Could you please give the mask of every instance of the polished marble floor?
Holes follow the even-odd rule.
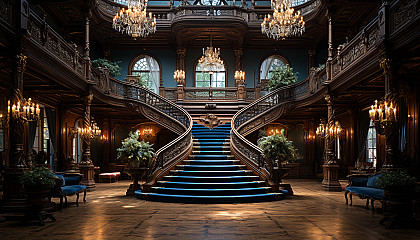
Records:
[[[342,193],[325,192],[320,189],[320,183],[313,180],[287,180],[293,187],[295,196],[276,202],[232,204],[188,204],[149,202],[125,196],[126,189],[129,185],[129,181],[120,181],[116,183],[98,183],[96,190],[88,193],[86,203],[81,203],[78,208],[74,203],[75,197],[69,197],[69,206],[61,211],[54,213],[57,221],[53,223],[47,219],[45,226],[37,226],[36,223],[24,225],[20,222],[5,222],[0,224],[0,239],[92,239],[96,240],[107,239],[175,239],[179,240],[188,239],[327,239],[341,240],[346,239],[420,239],[420,229],[409,229],[403,228],[388,230],[378,224],[381,217],[379,203],[377,204],[378,212],[373,214],[364,208],[365,200],[361,200],[355,197],[353,206],[346,206]]]

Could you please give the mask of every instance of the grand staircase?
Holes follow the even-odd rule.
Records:
[[[210,129],[200,124],[194,123],[192,130],[194,138],[193,153],[185,160],[160,181],[157,182],[157,186],[152,188],[153,193],[143,193],[140,191],[136,191],[136,197],[153,201],[195,203],[221,203],[244,202],[253,202],[270,201],[282,199],[285,193],[275,193],[271,192],[271,188],[265,186],[265,181],[261,181],[258,176],[254,175],[252,170],[247,170],[245,165],[241,165],[239,161],[234,159],[230,152],[229,139],[231,127],[229,123]]]

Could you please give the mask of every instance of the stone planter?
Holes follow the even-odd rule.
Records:
[[[129,167],[131,168],[127,168],[125,171],[133,180],[133,182],[127,190],[126,195],[129,196],[134,196],[134,192],[141,189],[141,185],[137,182],[140,180],[144,180],[147,175],[149,168],[147,167]]]

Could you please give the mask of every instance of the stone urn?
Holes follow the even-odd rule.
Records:
[[[137,182],[140,180],[144,180],[147,175],[149,168],[147,167],[130,167],[124,170],[133,180],[133,182],[127,190],[126,195],[129,196],[134,196],[134,192],[138,190],[141,190],[141,185]]]

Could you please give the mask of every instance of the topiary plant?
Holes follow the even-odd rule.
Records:
[[[399,190],[405,191],[408,188],[413,188],[416,183],[416,178],[409,175],[406,171],[402,170],[395,170],[391,171],[387,170],[383,170],[377,180],[377,184],[382,188],[385,190],[389,191],[396,192]]]
[[[19,182],[23,185],[26,192],[36,192],[40,191],[49,190],[53,188],[56,184],[56,179],[58,178],[54,176],[47,168],[43,167],[35,167],[32,171],[28,171],[24,173],[25,174],[19,177]]]
[[[100,59],[93,60],[92,63],[95,67],[108,68],[110,76],[113,77],[115,77],[121,75],[120,72],[123,69],[118,65],[120,62],[121,61],[116,62],[112,62],[108,60],[103,58],[98,58]]]
[[[295,83],[297,80],[297,76],[295,76],[299,73],[294,73],[292,68],[291,68],[287,65],[279,67],[276,68],[270,73],[271,75],[267,84],[266,89],[272,91],[279,88]]]
[[[258,139],[258,145],[263,151],[267,158],[269,159],[276,165],[287,164],[285,163],[293,162],[296,157],[297,153],[296,149],[293,144],[293,142],[288,140],[284,134],[284,129],[282,129],[280,134],[263,137]]]
[[[122,141],[122,146],[116,150],[118,151],[117,155],[117,159],[120,160],[125,161],[136,167],[141,166],[147,166],[149,162],[155,154],[153,148],[152,149],[153,144],[148,143],[150,142],[139,141],[139,130],[132,132],[130,132],[128,137]]]

